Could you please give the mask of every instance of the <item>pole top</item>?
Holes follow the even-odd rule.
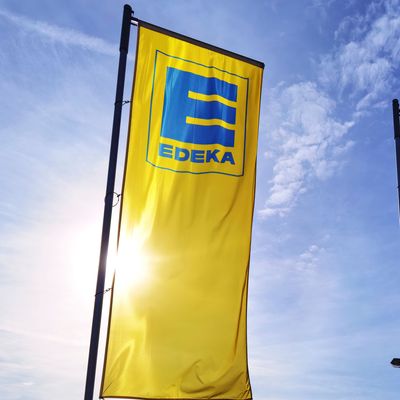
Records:
[[[125,4],[124,7],[124,12],[128,12],[132,13],[132,8],[129,4]]]
[[[123,52],[128,53],[129,44],[130,28],[133,11],[130,5],[125,3],[123,11],[123,17],[121,31],[120,48],[120,52]]]
[[[393,113],[394,136],[394,137],[396,140],[400,139],[400,116],[399,103],[398,99],[393,99],[392,103]]]
[[[400,359],[398,358],[393,358],[392,362],[391,360],[391,365],[394,367],[399,368],[400,366]]]

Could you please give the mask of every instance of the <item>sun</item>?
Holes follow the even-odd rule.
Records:
[[[140,228],[135,228],[129,235],[125,235],[120,241],[117,253],[110,263],[110,265],[115,271],[120,287],[123,286],[123,290],[148,284],[151,274],[151,267],[150,256],[151,256],[145,247],[146,237]]]

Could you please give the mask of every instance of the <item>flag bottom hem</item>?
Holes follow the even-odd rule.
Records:
[[[211,397],[143,397],[123,396],[100,396],[99,399],[128,399],[149,400],[253,400],[253,398],[251,397],[237,398],[231,397],[227,398]]]

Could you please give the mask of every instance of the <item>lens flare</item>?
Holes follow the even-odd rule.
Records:
[[[146,238],[141,229],[135,228],[130,236],[121,240],[118,247],[118,251],[115,257],[114,266],[116,274],[116,278],[119,286],[123,286],[127,289],[134,287],[142,286],[147,283],[150,277],[150,271],[151,267],[150,258],[150,254],[146,251],[145,244]]]

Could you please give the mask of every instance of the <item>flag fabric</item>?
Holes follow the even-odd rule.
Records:
[[[113,288],[103,375],[100,396],[106,398],[178,399],[248,399],[252,397],[248,371],[246,320],[250,247],[255,186],[255,174],[260,98],[263,64],[139,21],[136,63],[120,220],[118,253]]]

